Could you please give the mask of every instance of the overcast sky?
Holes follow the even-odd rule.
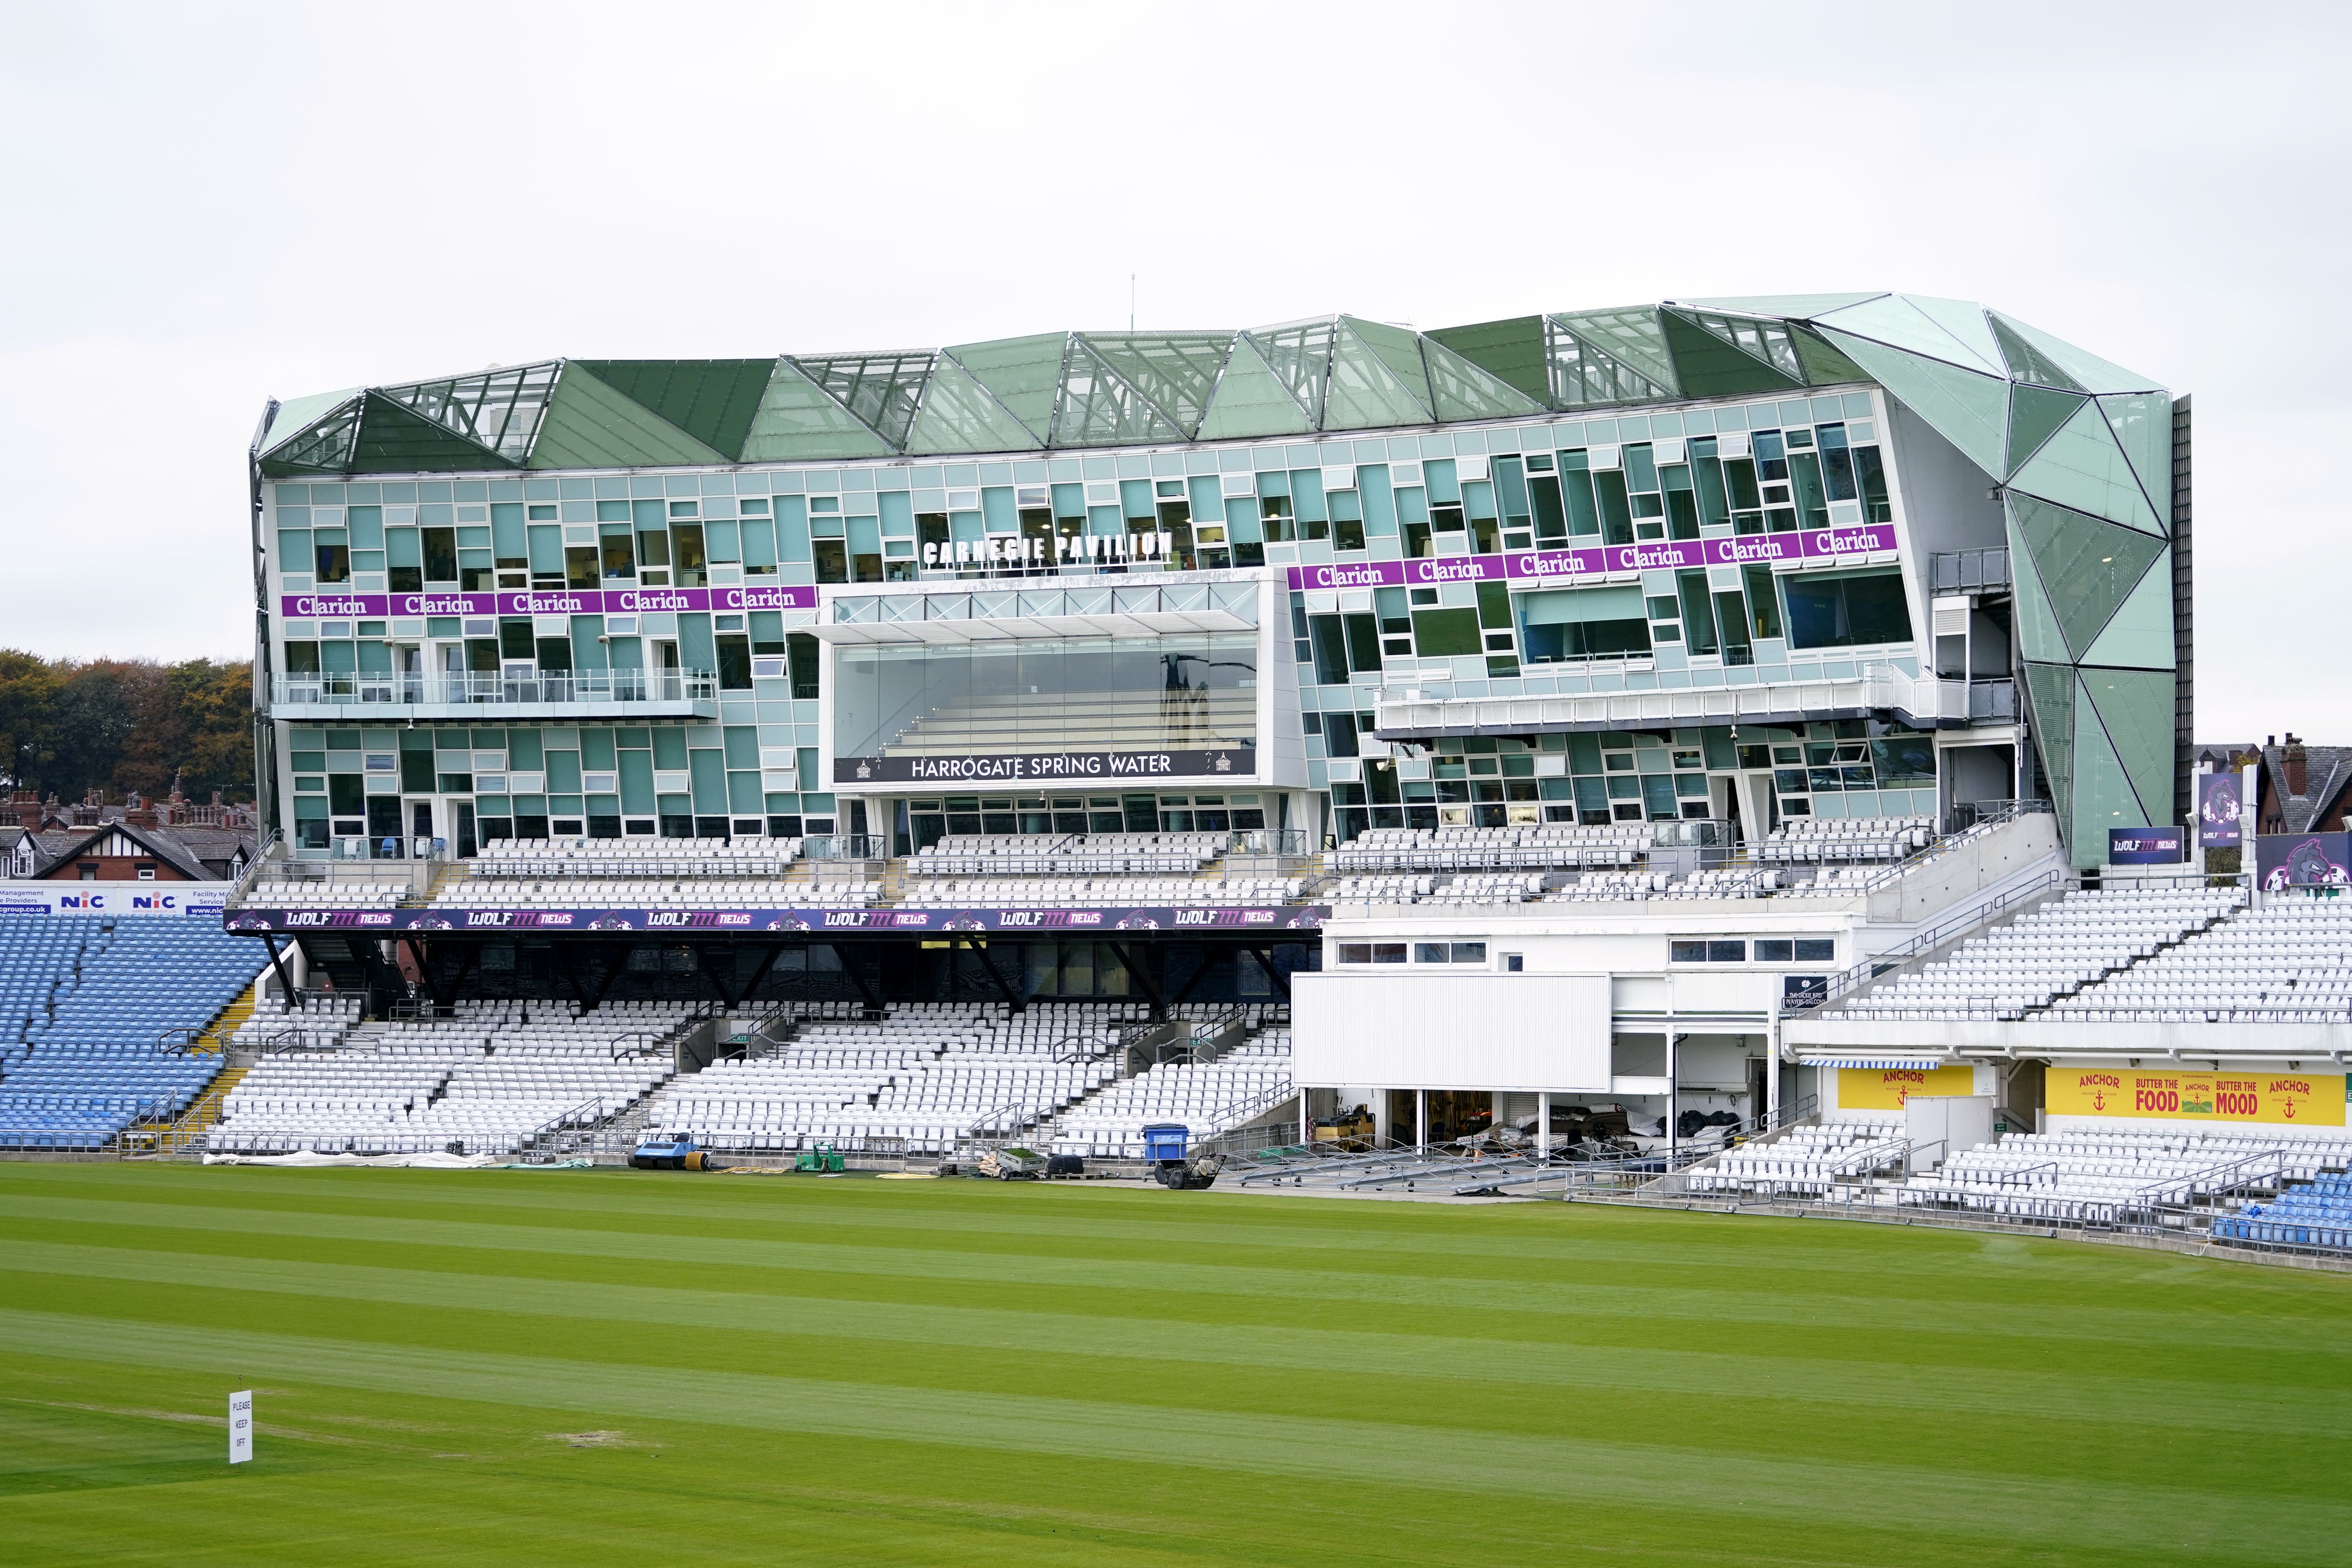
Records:
[[[265,399],[559,356],[695,357],[903,347],[1127,323],[1131,271],[1142,328],[1235,327],[1340,310],[1431,327],[1519,314],[1708,295],[1886,288],[1983,300],[2196,396],[2199,735],[2213,740],[2284,731],[2352,742],[2351,615],[2325,608],[2351,563],[2329,463],[2346,460],[2346,9],[2168,5],[1077,5],[1064,10],[963,5],[74,5],[0,1],[0,642],[50,655],[247,656],[251,639],[244,456]]]

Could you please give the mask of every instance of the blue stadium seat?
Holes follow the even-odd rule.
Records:
[[[202,1026],[239,994],[265,962],[256,944],[199,920],[26,915],[0,921],[0,1148],[97,1149],[142,1117],[176,1115],[200,1094],[222,1065],[219,1057],[191,1057],[163,1048],[158,1039],[171,1030]]]

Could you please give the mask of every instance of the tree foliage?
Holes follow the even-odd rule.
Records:
[[[132,790],[158,799],[168,792],[176,772],[189,798],[202,800],[216,789],[234,801],[253,798],[250,668],[246,663],[197,659],[166,665],[146,660],[48,661],[21,651],[0,648],[0,786],[55,794],[63,801],[78,800],[93,785],[115,799]]]

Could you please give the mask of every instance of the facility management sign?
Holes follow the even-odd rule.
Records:
[[[1257,768],[1253,746],[1205,750],[1101,752],[1064,752],[837,757],[833,765],[835,784],[915,783],[950,784],[1148,784],[1167,779],[1254,779]]]
[[[1652,569],[1694,569],[1712,565],[1769,565],[1774,563],[1850,559],[1858,563],[1869,555],[1898,548],[1891,523],[1769,533],[1477,556],[1452,556],[1291,567],[1287,585],[1294,591],[1385,585],[1423,585],[1454,581],[1549,581],[1568,583]]]

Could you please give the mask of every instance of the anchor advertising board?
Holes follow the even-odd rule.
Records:
[[[2329,1127],[2346,1126],[2346,1074],[2244,1070],[2207,1072],[2102,1067],[2047,1069],[2044,1107],[2049,1114],[2126,1119]]]

